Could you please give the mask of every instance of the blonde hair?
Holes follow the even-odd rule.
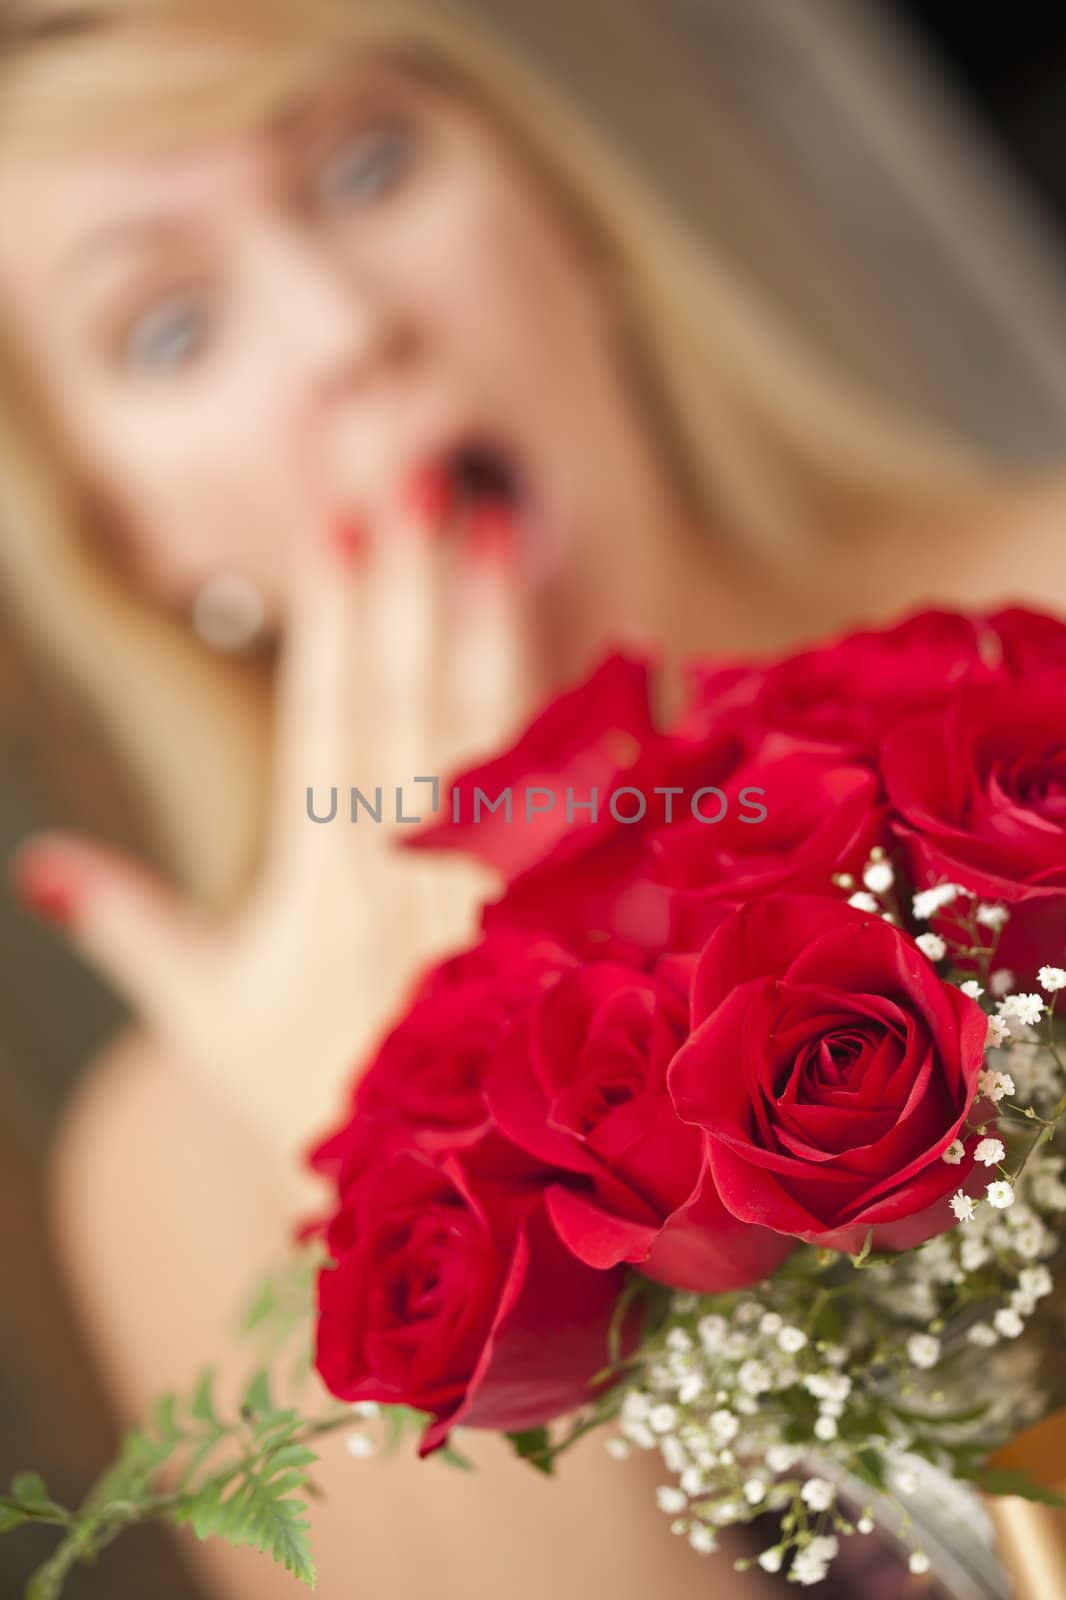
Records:
[[[564,204],[573,221],[605,250],[628,327],[628,355],[673,480],[701,522],[766,564],[787,567],[819,541],[924,502],[947,503],[993,469],[948,432],[909,419],[831,369],[674,211],[564,97],[481,26],[430,0],[85,0],[0,0],[0,141],[69,148],[73,135],[119,144],[163,145],[188,128],[201,135],[263,124],[335,71],[346,53],[380,52],[451,83],[478,103]],[[0,330],[0,554],[18,615],[96,705],[152,810],[164,852],[181,878],[212,900],[227,901],[245,880],[254,858],[269,737],[269,679],[263,671],[209,658],[174,620],[155,613],[92,553],[91,511],[38,400]],[[213,41],[203,56],[161,51],[165,72],[145,65],[152,50],[191,31]]]

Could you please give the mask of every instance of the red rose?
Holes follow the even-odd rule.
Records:
[[[791,1248],[778,1235],[739,1223],[726,1211],[704,1173],[702,1136],[679,1119],[666,1089],[666,1068],[688,1031],[688,986],[692,961],[664,962],[653,976],[606,962],[593,963],[563,976],[510,1031],[495,1055],[486,1079],[486,1100],[499,1131],[539,1161],[580,1178],[581,1184],[558,1182],[547,1188],[547,1208],[563,1240],[582,1261],[602,1269],[624,1261],[639,1264],[642,1273],[672,1286],[709,1292],[748,1285],[772,1272]]]
[[[731,804],[721,822],[710,826],[688,818],[657,831],[648,843],[652,879],[670,888],[670,948],[688,951],[701,948],[709,935],[732,911],[760,897],[783,892],[832,893],[832,875],[845,871],[858,880],[874,846],[882,840],[885,813],[877,777],[870,769],[818,753],[801,752],[772,761],[752,761],[741,766],[723,790]],[[762,819],[757,820],[737,802],[740,795],[761,796]]]
[[[884,921],[830,899],[784,895],[745,907],[715,932],[699,959],[693,983],[693,1031],[668,1070],[668,1086],[680,1116],[706,1131],[708,1164],[723,1202],[736,1217],[836,1250],[858,1252],[872,1228],[874,1250],[910,1248],[953,1225],[947,1197],[968,1175],[973,1158],[949,1166],[940,1157],[966,1123],[982,1064],[988,1021],[978,1005],[938,978],[932,965],[905,934]]]
[[[888,792],[903,821],[897,829],[905,842],[915,889],[952,881],[985,902],[1005,902],[1011,914],[995,950],[995,965],[1010,968],[1020,983],[1029,980],[1042,963],[1058,964],[1066,950],[1066,670],[964,690],[947,709],[908,720],[884,739],[881,763]]]
[[[833,873],[847,872],[859,879],[873,845],[882,839],[885,810],[878,780],[871,768],[845,762],[832,753],[804,751],[770,761],[754,759],[737,764],[737,741],[732,739],[690,747],[684,764],[675,743],[675,769],[669,777],[687,790],[673,800],[673,820],[582,837],[582,849],[561,845],[547,860],[517,880],[483,912],[484,927],[495,930],[518,926],[544,930],[583,957],[648,967],[661,954],[700,949],[713,928],[736,908],[758,896],[781,892],[832,892]],[[702,783],[714,787],[693,816],[691,795]]]
[[[367,1067],[357,1076],[343,1122],[308,1153],[311,1167],[343,1184],[379,1152],[383,1141],[426,1149],[454,1149],[477,1142],[491,1126],[482,1088],[485,1067],[513,1019],[575,962],[573,957],[549,940],[506,930],[428,969],[414,986],[400,1021],[388,1031]]]
[[[608,1332],[626,1270],[598,1271],[581,1264],[559,1241],[545,1212],[542,1188],[529,1178],[507,1182],[493,1172],[480,1172],[474,1153],[434,1158],[405,1151],[370,1165],[350,1188],[327,1232],[335,1264],[319,1273],[316,1366],[329,1391],[342,1400],[403,1404],[432,1414],[418,1451],[423,1457],[446,1443],[449,1429],[457,1424],[510,1432],[538,1426],[586,1401],[595,1391],[589,1381],[609,1363]],[[635,1315],[627,1326],[621,1350],[628,1354],[639,1332]]]
[[[692,700],[684,722],[693,731],[730,724],[742,726],[750,738],[757,732],[790,736],[789,743],[815,744],[856,756],[874,757],[881,736],[902,717],[945,700],[963,683],[986,680],[999,673],[1003,649],[984,620],[939,610],[927,610],[908,617],[891,628],[854,632],[834,642],[763,664],[698,664],[691,670]],[[772,742],[764,749],[767,756],[788,749],[790,744]]]
[[[1020,607],[1012,607],[991,615],[986,619],[988,628],[994,633],[999,642],[1004,670],[1012,676],[1027,676],[1055,668],[1066,669],[1066,622]]]
[[[626,773],[647,745],[658,739],[650,707],[649,660],[617,653],[608,656],[585,681],[557,696],[539,712],[510,749],[455,775],[442,788],[440,815],[404,839],[407,848],[462,850],[512,878],[546,855],[560,839],[593,826],[590,811],[576,807],[598,787],[605,807],[613,786],[627,782]],[[505,808],[488,809],[508,787],[513,791],[510,821]],[[547,796],[530,796],[527,821],[527,789],[544,788],[555,800],[550,807]],[[566,790],[572,788],[575,805],[568,817]],[[475,820],[475,789],[484,794]],[[453,815],[456,793],[459,807],[458,822]]]

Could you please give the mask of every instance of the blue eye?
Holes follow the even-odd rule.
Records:
[[[334,151],[319,170],[316,187],[320,200],[328,207],[371,203],[392,188],[409,164],[413,145],[413,136],[409,129],[397,125],[373,129],[350,140]]]
[[[196,302],[185,296],[157,303],[134,321],[123,343],[121,355],[124,364],[143,370],[159,372],[170,372],[186,366],[197,354],[205,338],[207,320],[203,310]]]

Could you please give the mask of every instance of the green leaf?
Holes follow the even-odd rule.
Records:
[[[0,1533],[8,1532],[33,1520],[32,1516],[27,1510],[11,1501],[0,1498]]]
[[[273,1280],[268,1277],[257,1289],[240,1315],[237,1332],[242,1335],[248,1335],[252,1333],[275,1313],[279,1304]]]
[[[274,1409],[270,1386],[269,1372],[264,1368],[260,1368],[253,1376],[244,1393],[241,1410],[257,1415],[270,1414]]]
[[[234,1546],[247,1545],[270,1556],[294,1576],[310,1586],[314,1587],[315,1571],[307,1534],[309,1525],[305,1517],[306,1503],[290,1496],[259,1476],[249,1473],[234,1484],[225,1485],[218,1478],[188,1501],[176,1520],[189,1521],[198,1538],[221,1537]]]
[[[427,1414],[420,1412],[413,1408],[397,1404],[382,1407],[388,1430],[388,1437],[385,1443],[384,1454],[389,1455],[393,1454],[407,1432],[414,1430],[422,1431],[428,1418]]]
[[[31,1472],[23,1472],[16,1475],[11,1483],[10,1498],[20,1503],[24,1509],[46,1515],[66,1515],[65,1508],[58,1504],[50,1495],[44,1481],[39,1474]]]
[[[190,1407],[190,1414],[195,1419],[221,1426],[214,1404],[213,1391],[215,1372],[213,1368],[205,1370],[199,1382]]]
[[[980,1465],[973,1473],[973,1481],[986,1493],[1003,1496],[1016,1496],[1027,1500],[1060,1508],[1066,1507],[1066,1498],[1039,1484],[1025,1472]]]
[[[545,1427],[538,1427],[519,1432],[508,1433],[507,1436],[519,1457],[527,1460],[539,1470],[550,1476],[554,1474],[554,1466],[550,1457],[551,1441],[549,1430]]]
[[[176,1417],[176,1396],[172,1393],[166,1393],[158,1399],[152,1407],[151,1416],[152,1423],[158,1433],[167,1441],[175,1441],[182,1436]]]

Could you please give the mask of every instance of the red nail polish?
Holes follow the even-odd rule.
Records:
[[[431,532],[439,531],[452,512],[455,497],[451,476],[439,464],[431,464],[417,469],[406,482],[404,496],[407,507],[421,525]]]
[[[65,929],[73,923],[81,896],[68,867],[45,856],[29,856],[16,862],[12,870],[12,885],[15,896],[26,909],[44,921]]]
[[[500,567],[513,567],[517,554],[513,517],[510,507],[503,501],[484,500],[471,507],[467,517],[467,534],[466,547],[472,559],[481,565]]]
[[[364,559],[368,550],[368,536],[364,524],[354,516],[343,516],[336,519],[330,528],[330,542],[332,548],[341,561],[347,564],[356,564]]]

